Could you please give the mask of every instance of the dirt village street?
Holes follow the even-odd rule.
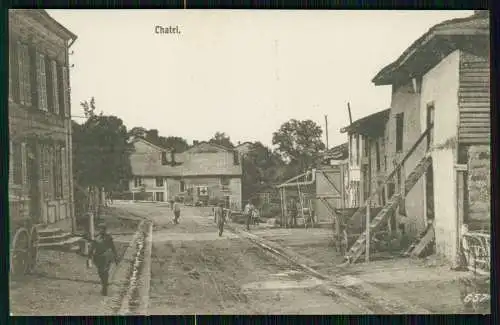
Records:
[[[244,225],[229,222],[220,238],[210,208],[183,206],[179,224],[174,224],[172,211],[167,203],[116,201],[110,209],[116,217],[109,217],[106,221],[114,237],[121,261],[113,272],[110,297],[100,297],[96,272],[85,268],[85,257],[74,254],[47,250],[41,250],[38,270],[20,282],[11,284],[11,312],[15,315],[111,315],[115,314],[130,315],[231,314],[317,314],[395,314],[409,312],[420,314],[447,312],[464,313],[458,286],[458,278],[467,274],[459,271],[453,276],[446,267],[430,268],[418,261],[404,260],[372,262],[370,268],[351,266],[345,269],[336,266],[341,260],[329,245],[330,229],[274,229],[264,224],[253,226],[249,232],[244,230]],[[143,253],[138,280],[131,280],[131,269],[137,250],[134,243],[134,231],[141,220],[152,224],[152,246],[149,253]],[[436,298],[432,303],[426,298],[429,290],[433,290]],[[67,261],[56,266],[52,262],[55,258]],[[136,289],[132,289],[131,283],[138,283]],[[414,278],[412,283],[407,282],[410,277]]]

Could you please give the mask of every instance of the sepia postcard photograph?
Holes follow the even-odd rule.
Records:
[[[490,80],[490,11],[484,10],[128,10],[8,9],[9,239],[9,308],[11,316],[170,315],[314,315],[490,314],[491,181]]]

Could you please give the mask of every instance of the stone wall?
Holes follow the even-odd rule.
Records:
[[[485,224],[489,224],[491,218],[490,201],[491,182],[490,178],[491,162],[491,148],[487,145],[476,145],[468,147],[468,175],[467,179],[468,199],[468,209],[467,222],[477,222]]]

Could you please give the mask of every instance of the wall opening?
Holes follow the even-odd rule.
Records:
[[[397,113],[395,119],[396,117],[396,152],[402,152],[403,150],[404,122],[404,113]]]

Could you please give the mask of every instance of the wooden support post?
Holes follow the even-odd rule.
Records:
[[[281,210],[280,223],[280,227],[283,227],[284,212],[284,208],[283,193],[283,188],[280,188],[279,192],[280,194],[280,202]]]
[[[340,164],[339,166],[340,170],[340,174],[341,180],[340,179],[341,189],[341,208],[344,209],[345,207],[345,187],[346,189],[345,182],[345,177],[344,173],[345,173],[343,164]]]
[[[286,229],[288,227],[287,222],[288,224],[288,218],[287,203],[286,192],[286,188],[283,188],[283,193],[284,211],[284,224]]]
[[[368,199],[366,209],[366,230],[365,232],[366,236],[365,261],[369,263],[370,257],[370,215],[371,209],[370,205],[371,205],[370,199]]]
[[[454,266],[457,266],[461,263],[459,258],[461,249],[462,230],[462,226],[464,222],[464,213],[465,191],[465,173],[467,166],[465,168],[457,169],[456,173],[457,177],[457,221],[456,234],[457,232],[456,238],[457,252],[455,260]]]

